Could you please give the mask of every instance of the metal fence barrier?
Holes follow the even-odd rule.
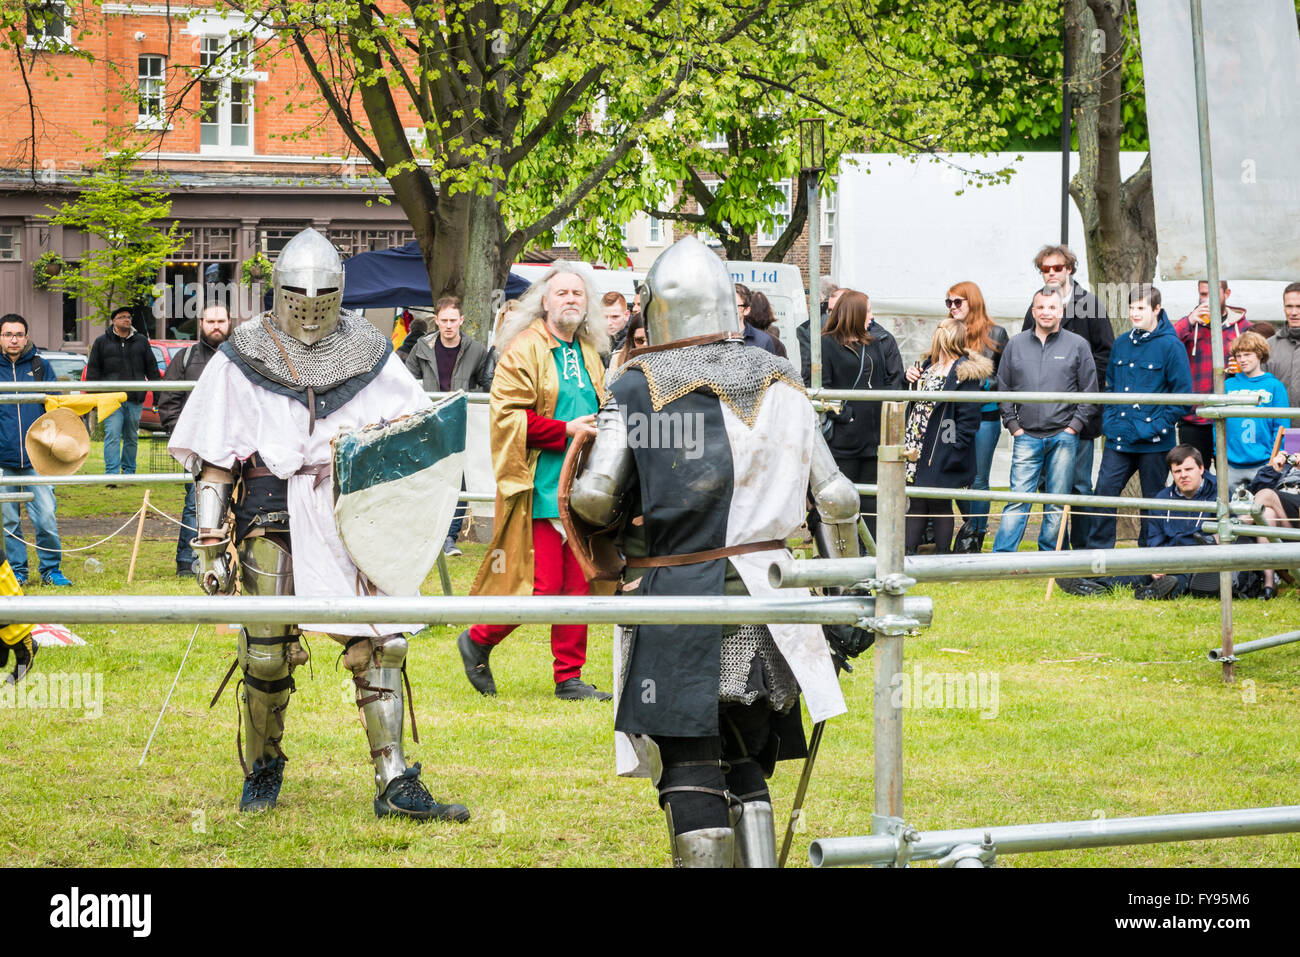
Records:
[[[810,847],[810,861],[815,866],[876,865],[905,866],[909,861],[938,860],[941,866],[966,867],[991,867],[995,855],[1237,837],[1300,832],[1300,805],[1122,818],[1104,818],[1075,821],[922,832],[897,826],[888,833],[863,837],[814,839]]]

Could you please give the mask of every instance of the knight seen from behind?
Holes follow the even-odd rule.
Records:
[[[785,540],[804,523],[810,493],[824,522],[818,534],[823,556],[857,556],[858,495],[835,465],[797,372],[787,360],[744,344],[730,277],[718,256],[690,236],[660,255],[647,276],[642,296],[649,346],[634,351],[612,380],[610,397],[598,414],[597,433],[566,497],[571,533],[592,543],[622,518],[627,579],[639,578],[640,595],[775,595],[767,577],[771,562],[789,556]],[[767,781],[779,760],[806,756],[798,698],[803,694],[814,722],[846,711],[827,638],[818,625],[737,626],[664,624],[618,629],[615,670],[618,771],[652,776],[669,825],[674,863],[680,866],[777,866],[773,812]],[[869,637],[857,631],[850,654],[862,650]],[[809,594],[792,588],[782,595]]]

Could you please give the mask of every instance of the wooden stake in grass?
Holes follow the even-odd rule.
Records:
[[[1059,552],[1062,548],[1064,536],[1068,523],[1070,511],[1070,505],[1066,504],[1063,509],[1055,547],[1055,551]],[[1045,595],[1045,600],[1050,600],[1052,595],[1055,582],[1055,578],[1049,578]]]
[[[150,491],[147,487],[144,492],[143,501],[140,510],[140,515],[129,565],[126,583],[132,583],[134,570],[141,543],[149,502]]]

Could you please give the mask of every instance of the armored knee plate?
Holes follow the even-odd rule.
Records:
[[[404,713],[403,666],[408,648],[407,639],[399,633],[372,639],[361,639],[350,644],[345,653],[345,661],[353,672],[357,694],[356,701],[374,764],[377,793],[383,794],[389,783],[407,769],[402,747]]]
[[[732,817],[735,834],[735,866],[747,868],[774,868],[778,867],[773,808],[769,801],[748,801],[732,807]]]
[[[240,697],[241,719],[248,735],[241,746],[247,772],[258,759],[285,757],[280,745],[284,730],[284,716],[294,686],[292,670],[307,661],[307,655],[299,640],[300,634],[296,626],[275,624],[248,625],[241,631],[238,642],[238,661],[243,674],[243,685]],[[271,538],[248,538],[240,545],[241,575],[244,593],[254,595],[292,595],[292,561],[288,550]]]
[[[672,856],[674,868],[733,868],[736,852],[734,831],[730,828],[705,828],[677,834],[674,829],[671,804],[665,804],[665,811],[672,843]]]

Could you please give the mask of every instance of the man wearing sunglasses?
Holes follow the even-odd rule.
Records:
[[[1060,289],[1064,303],[1064,313],[1061,328],[1084,338],[1090,347],[1098,380],[1098,391],[1106,391],[1105,376],[1114,339],[1114,333],[1104,307],[1095,295],[1073,279],[1078,263],[1077,256],[1064,244],[1042,246],[1032,261],[1044,286]],[[1092,426],[1081,433],[1075,460],[1075,474],[1071,494],[1090,494],[1092,490],[1092,475],[1094,460],[1094,441],[1100,433]],[[1069,540],[1072,548],[1086,548],[1089,534],[1089,519],[1085,516],[1071,515]],[[1034,327],[1032,304],[1026,312],[1022,330],[1027,331]]]

